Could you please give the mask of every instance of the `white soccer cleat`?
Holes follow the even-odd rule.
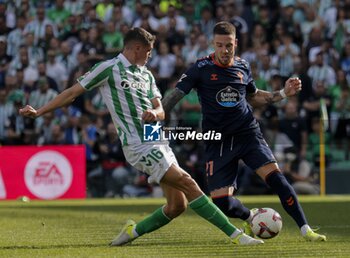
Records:
[[[110,246],[121,246],[131,242],[137,238],[133,235],[133,229],[136,225],[136,223],[132,220],[128,220],[124,226],[121,231],[115,239],[114,238],[110,244]]]
[[[237,236],[234,238],[232,238],[232,242],[233,244],[244,245],[255,245],[262,244],[265,242],[262,240],[253,238],[249,236],[242,232],[242,233]]]

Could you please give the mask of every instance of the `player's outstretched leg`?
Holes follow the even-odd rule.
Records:
[[[137,224],[132,220],[128,220],[116,238],[111,241],[110,246],[121,246],[130,243],[141,235],[137,232],[137,226],[139,226],[139,232],[141,231],[142,225],[153,225],[153,227],[148,227],[147,229],[143,229],[143,234],[149,232],[153,231],[158,228],[166,224],[162,223],[152,223],[152,220],[156,217],[158,217],[159,209],[151,215],[144,220]],[[255,239],[247,235],[234,227],[229,221],[221,220],[220,215],[213,215],[210,219],[206,218],[207,220],[216,225],[229,236],[231,237],[233,244],[242,245],[255,245],[265,243],[261,240]],[[198,214],[203,212],[194,207],[194,209]],[[202,198],[207,199],[207,198],[204,194]],[[204,212],[208,215],[213,213]],[[203,210],[203,207],[199,208]],[[202,217],[206,216],[205,214],[202,216]]]
[[[245,234],[238,229],[233,225],[230,222],[223,212],[201,191],[199,187],[193,179],[185,172],[181,168],[174,166],[167,173],[164,177],[162,182],[167,185],[175,188],[179,190],[184,193],[189,203],[190,208],[199,215],[214,225],[222,231],[231,238],[234,244],[247,245],[253,245],[265,243],[261,240],[255,239]]]
[[[315,233],[309,226],[302,208],[298,200],[295,192],[291,185],[288,182],[282,173],[278,170],[277,170],[270,173],[265,179],[266,183],[270,186],[273,191],[278,194],[282,205],[285,210],[295,221],[298,225],[301,231],[302,236],[309,241],[326,241],[326,236]]]
[[[162,179],[161,184],[167,199],[167,205],[158,209],[149,216],[137,224],[133,221],[129,220],[123,228],[119,235],[111,242],[110,246],[120,246],[129,243],[145,233],[149,233],[169,223],[171,219],[176,217],[184,211],[185,207],[183,200],[186,197],[189,202],[190,200],[189,206],[199,215],[217,227],[232,239],[232,243],[242,245],[255,245],[265,243],[261,240],[255,239],[245,234],[230,223],[228,219],[219,209],[216,205],[212,203],[208,197],[203,193],[193,179],[185,172],[176,166],[172,166]]]

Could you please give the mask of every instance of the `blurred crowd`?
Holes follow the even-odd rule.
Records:
[[[282,169],[299,193],[317,194],[318,190],[317,180],[319,156],[320,98],[325,102],[329,117],[329,128],[325,135],[327,168],[349,160],[350,114],[349,80],[350,76],[350,0],[227,0],[223,1],[195,0],[100,0],[9,0],[0,2],[0,145],[21,145],[84,144],[86,148],[88,188],[90,196],[142,196],[157,195],[157,187],[148,185],[144,175],[132,169],[125,161],[116,132],[101,97],[97,91],[89,92],[77,99],[71,106],[62,108],[35,120],[20,117],[17,110],[27,103],[37,108],[52,99],[60,92],[71,85],[93,65],[102,60],[116,56],[123,49],[123,37],[130,27],[143,27],[157,36],[157,41],[148,67],[154,74],[162,94],[166,95],[189,65],[193,64],[197,59],[214,52],[211,44],[213,27],[217,21],[229,21],[236,26],[238,42],[237,54],[250,62],[253,76],[259,89],[271,91],[282,89],[285,79],[291,76],[297,76],[302,80],[303,89],[298,96],[276,104],[254,110],[268,142],[280,164]],[[203,156],[203,142],[172,142],[172,144],[181,166],[187,170],[205,190],[205,166]],[[200,130],[201,110],[196,93],[191,91],[178,105],[169,117],[168,125],[182,125]],[[242,163],[241,194],[267,193],[268,191],[246,166]]]

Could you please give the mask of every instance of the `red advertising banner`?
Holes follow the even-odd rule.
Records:
[[[85,149],[84,145],[68,145],[66,146],[46,146],[42,147],[32,146],[8,146],[0,147],[0,199],[15,199],[22,196],[26,196],[32,199],[47,199],[45,200],[55,199],[86,198],[86,172]]]

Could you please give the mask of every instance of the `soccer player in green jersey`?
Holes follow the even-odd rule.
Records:
[[[255,239],[245,234],[231,224],[227,218],[209,199],[200,189],[190,175],[180,168],[173,153],[168,144],[160,144],[156,142],[143,142],[143,136],[142,123],[150,123],[164,119],[164,111],[160,100],[161,96],[156,86],[153,75],[148,71],[145,65],[151,54],[155,37],[142,28],[133,28],[125,35],[123,52],[114,58],[97,64],[88,72],[79,78],[77,83],[64,91],[51,101],[36,110],[28,105],[19,111],[24,116],[35,118],[55,109],[72,103],[74,99],[85,92],[98,87],[111,115],[114,124],[121,140],[125,156],[129,163],[138,169],[143,171],[149,175],[149,182],[159,183],[163,190],[167,203],[138,223],[129,220],[116,238],[111,242],[111,246],[119,246],[132,241],[143,234],[151,232],[165,225],[178,216],[186,209],[187,203],[196,213],[216,226],[232,239],[233,244],[248,245],[263,244],[262,240]]]

